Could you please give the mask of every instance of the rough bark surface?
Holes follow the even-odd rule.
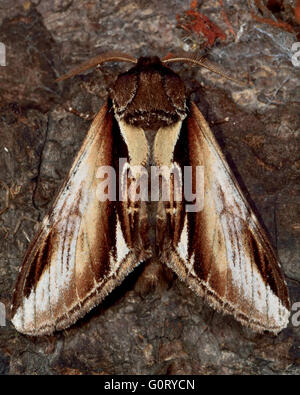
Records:
[[[276,337],[268,334],[256,334],[240,325],[232,318],[216,313],[176,278],[169,286],[153,289],[145,294],[139,292],[139,271],[135,272],[99,306],[74,326],[52,337],[30,338],[17,333],[10,322],[9,309],[14,284],[22,258],[37,227],[50,205],[91,123],[67,111],[70,105],[80,112],[96,113],[105,100],[107,89],[118,73],[128,67],[121,64],[108,64],[94,71],[59,84],[53,81],[68,69],[104,50],[121,50],[135,56],[154,54],[163,56],[179,47],[186,49],[199,49],[205,42],[205,37],[198,32],[184,28],[184,20],[180,19],[190,7],[189,1],[169,0],[90,1],[72,0],[38,1],[0,0],[0,42],[5,44],[7,53],[6,66],[0,66],[0,210],[6,205],[7,185],[9,189],[8,209],[0,216],[0,301],[7,307],[6,326],[0,327],[0,374],[210,374],[270,374],[275,373],[300,374],[300,318],[293,312],[289,326]],[[205,15],[220,28],[227,37],[217,39],[210,50],[211,58],[237,79],[250,81],[249,88],[242,87],[212,73],[185,65],[175,66],[204,115],[212,124],[212,129],[242,184],[248,191],[276,249],[287,279],[292,305],[300,301],[300,190],[300,87],[299,82],[300,70],[291,63],[291,48],[300,29],[292,13],[297,1],[273,2],[264,15],[253,4],[242,1],[212,1],[200,2],[195,10]],[[249,3],[256,15],[272,21],[282,20],[293,28],[290,32],[280,26],[256,20],[250,12]],[[229,122],[220,122],[228,116]]]

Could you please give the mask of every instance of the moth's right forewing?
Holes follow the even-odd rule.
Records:
[[[97,115],[66,179],[62,188],[49,213],[45,218],[38,234],[29,247],[21,268],[14,293],[12,309],[12,321],[18,331],[33,335],[49,334],[56,330],[68,327],[103,299],[138,263],[126,243],[119,217],[112,201],[99,201],[96,194],[99,181],[97,171],[100,166],[111,166],[113,162],[113,117],[106,104]]]
[[[197,212],[188,212],[185,217],[179,243],[173,238],[177,253],[171,253],[171,259],[165,262],[196,292],[202,296],[215,308],[222,312],[234,315],[236,319],[258,331],[266,330],[277,333],[287,326],[290,313],[288,291],[276,257],[264,231],[243,195],[207,123],[195,104],[191,103],[190,112],[187,122],[186,134],[181,137],[188,141],[189,159],[191,167],[204,166],[203,184],[204,188],[204,200],[203,209]]]

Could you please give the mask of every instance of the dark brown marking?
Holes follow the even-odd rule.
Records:
[[[251,231],[248,231],[249,236],[250,248],[250,249],[253,253],[254,262],[261,274],[263,279],[266,281],[265,266],[260,253],[260,248],[256,240]]]

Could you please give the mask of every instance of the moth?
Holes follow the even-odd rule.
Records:
[[[242,324],[258,332],[268,331],[276,334],[287,326],[290,312],[288,291],[280,266],[266,234],[246,200],[207,123],[196,105],[187,98],[183,81],[168,65],[174,62],[186,62],[205,67],[220,74],[219,70],[203,58],[187,54],[181,56],[169,55],[161,60],[157,57],[142,57],[138,59],[123,53],[106,53],[95,57],[60,78],[65,79],[108,61],[121,61],[135,64],[128,71],[118,76],[110,91],[109,97],[94,119],[81,148],[48,215],[44,218],[39,231],[29,247],[19,273],[12,302],[12,322],[17,330],[28,335],[43,335],[67,328],[98,304],[142,262],[152,259],[167,266],[198,295],[202,297],[217,311],[232,315]],[[167,201],[160,196],[152,202],[141,198],[141,181],[152,166],[165,169],[158,177],[160,183],[168,181],[172,192]],[[185,181],[190,182],[191,196],[195,197],[196,183],[195,168],[203,168],[202,175],[203,203],[198,210],[190,210],[187,199],[182,191]],[[111,199],[97,196],[97,188],[107,182],[101,193],[109,192]],[[132,188],[132,181],[137,188],[126,200],[120,192]],[[114,169],[115,177],[104,176],[103,169]],[[187,176],[185,168],[193,169]]]

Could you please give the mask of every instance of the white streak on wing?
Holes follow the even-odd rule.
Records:
[[[112,256],[114,255],[110,253],[110,261],[111,273],[115,273],[120,266],[121,263],[130,251],[127,245],[123,235],[120,222],[118,217],[117,216],[116,235],[116,259]]]
[[[241,237],[241,232],[243,231],[240,220],[241,221],[240,217],[234,217],[226,213],[222,216],[230,218],[230,223],[229,227],[232,228],[233,246],[233,251],[235,255],[235,260],[229,261],[230,269],[235,272],[236,285],[239,290],[240,296],[245,298],[249,304],[251,304],[252,298],[252,265],[250,257],[245,252],[245,247],[243,244],[243,237]],[[227,251],[230,246],[230,241],[225,234],[226,246]]]
[[[125,241],[118,216],[117,215],[116,236],[116,260],[114,257],[112,253],[110,251],[109,257],[110,255],[110,262],[111,272],[114,273],[117,271],[120,266],[121,263],[130,251]]]
[[[268,310],[268,317],[271,324],[276,324],[281,326],[282,327],[286,327],[289,319],[290,313],[282,303],[280,299],[275,295],[269,286],[268,284],[267,286]]]
[[[223,231],[226,247],[227,258],[229,267],[232,275],[232,279],[240,294],[241,282],[241,275],[242,277],[241,269],[239,263],[239,257],[238,240],[237,242],[238,235],[235,234],[236,230],[238,233],[240,229],[235,228],[234,218],[230,215],[223,213],[220,219]]]
[[[31,331],[35,330],[35,314],[43,313],[49,311],[49,274],[48,270],[45,270],[40,278],[35,291],[31,289],[30,296],[23,298],[23,303],[17,310],[12,320],[12,322],[16,329],[21,332],[26,331]]]
[[[264,314],[266,314],[268,310],[266,302],[267,294],[266,286],[260,274],[256,268],[253,271],[253,275],[254,295],[254,304],[257,310]]]
[[[120,263],[130,251],[128,248],[124,238],[119,219],[117,219],[116,238],[116,244],[117,258],[117,262]]]
[[[21,304],[20,306],[17,310],[12,320],[12,322],[16,329],[21,332],[23,331],[23,324],[24,316],[23,307]]]
[[[279,301],[279,319],[281,327],[284,328],[288,325],[290,315],[290,311],[282,304],[280,300]],[[271,316],[271,317],[274,315],[272,311]],[[272,305],[271,308],[272,310]]]
[[[121,177],[121,192],[122,200],[123,200],[127,201],[128,197],[128,193],[127,188],[128,190],[127,181],[127,173],[130,169],[130,166],[127,161],[123,166],[122,168]]]
[[[250,259],[248,255],[244,253],[243,239],[239,237],[239,235],[238,234],[237,240],[239,247],[240,253],[239,255],[241,267],[241,291],[242,295],[249,303],[250,305],[252,302],[252,264]]]
[[[75,269],[76,253],[76,246],[79,232],[80,228],[81,220],[83,213],[78,216],[77,214],[71,214],[71,217],[69,219],[67,233],[67,240],[64,252],[62,265],[61,282],[61,287],[69,288],[70,281],[72,281]],[[81,211],[80,208],[79,206],[79,211]]]
[[[45,312],[49,310],[49,291],[50,279],[49,268],[42,273],[42,274],[38,282],[36,289],[36,312],[37,314]]]
[[[268,315],[269,321],[275,320],[276,321],[280,320],[280,302],[278,298],[274,294],[271,289],[269,285],[267,285],[266,288],[266,294],[268,310]]]
[[[24,298],[23,300],[23,304],[24,324],[24,329],[27,330],[31,330],[35,329],[35,292],[36,291],[32,290],[28,298]]]
[[[62,253],[64,240],[64,236],[66,224],[62,219],[62,225],[59,229],[59,233],[60,237],[58,239],[58,245],[56,251],[52,251],[51,260],[51,264],[49,270],[49,279],[50,285],[49,283],[50,295],[50,305],[53,306],[57,305],[59,298],[59,289],[58,285],[60,274],[60,270],[62,258]]]
[[[256,270],[254,270],[253,274],[255,294],[254,297],[254,304],[256,309],[264,314],[268,315],[268,321],[270,326],[279,326],[283,328],[287,325],[290,314],[289,310],[283,305],[281,301],[273,292],[269,285],[266,285],[260,273]]]
[[[177,162],[174,162],[171,168],[171,172],[178,176],[176,177],[175,175],[174,180],[174,197],[175,201],[176,199],[181,200],[180,197],[182,196],[183,184],[183,180],[182,171],[180,167]]]
[[[111,271],[111,272],[115,273],[117,264],[115,259],[112,253],[110,251],[109,256],[109,260]]]
[[[188,235],[187,220],[187,216],[185,216],[184,224],[178,245],[177,246],[177,250],[181,258],[186,262],[188,261]]]

